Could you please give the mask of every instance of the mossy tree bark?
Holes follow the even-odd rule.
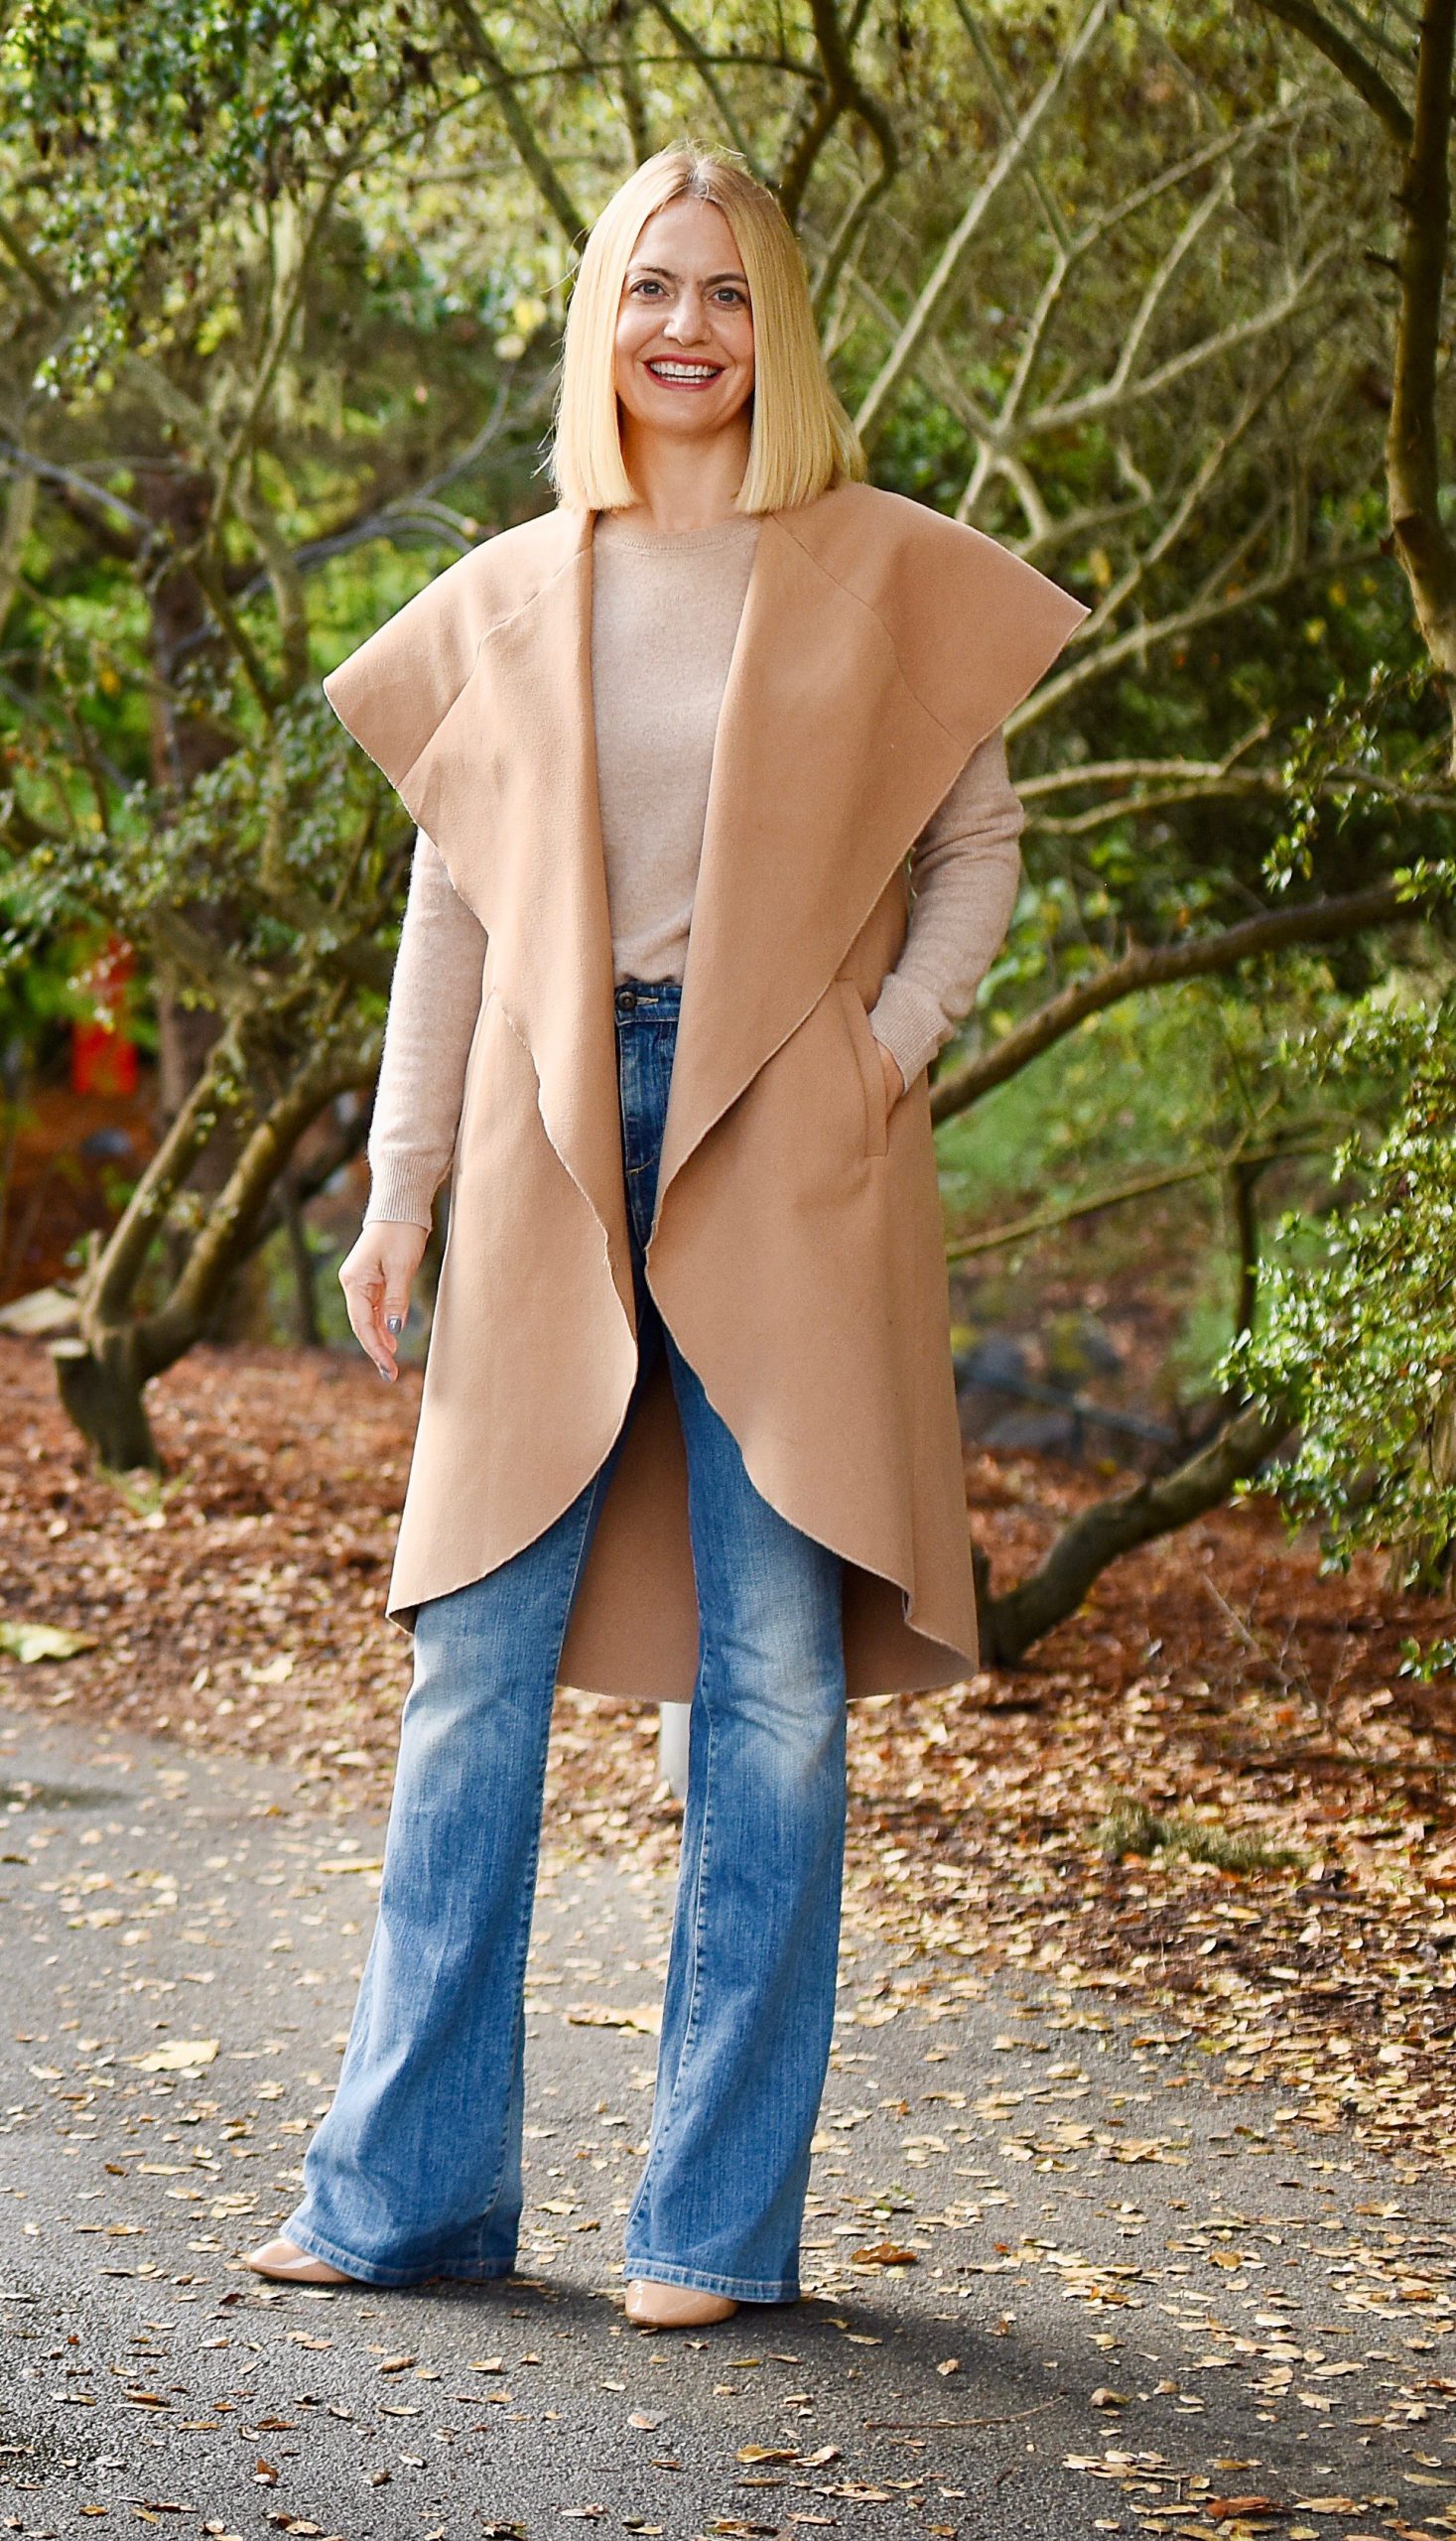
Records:
[[[338,1093],[372,1082],[378,1049],[324,1050],[300,1070],[267,1110],[240,1123],[236,1159],[226,1182],[188,1241],[171,1287],[157,1308],[142,1311],[138,1300],[170,1212],[195,1159],[215,1134],[218,1114],[238,1101],[237,1052],[232,1034],[224,1032],[115,1228],[84,1275],[78,1303],[78,1332],[52,1345],[62,1402],[103,1464],[114,1469],[162,1466],[145,1405],[145,1387],[201,1339],[233,1273],[253,1250],[299,1140]]]

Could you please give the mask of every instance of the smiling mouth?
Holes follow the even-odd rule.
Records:
[[[646,360],[645,366],[652,375],[667,384],[678,386],[705,386],[721,375],[723,366],[709,363],[677,361],[660,357]]]

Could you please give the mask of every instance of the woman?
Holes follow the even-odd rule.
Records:
[[[354,1333],[389,1381],[437,1187],[453,1164],[451,1224],[388,1612],[415,1636],[377,1920],[334,2101],[308,2150],[300,2207],[248,2263],[269,2277],[387,2286],[511,2272],[522,2201],[523,1986],[555,1683],[693,1702],[688,1789],[649,2148],[625,2229],[628,2317],[694,2325],[796,2296],[803,2200],[832,2034],[845,1823],[846,1702],[857,1693],[945,1683],[975,1664],[975,1627],[926,1067],[964,1014],[1007,925],[1021,819],[999,729],[1086,611],[996,543],[863,483],[863,454],[824,371],[798,249],[775,201],[728,158],[680,148],[645,162],[594,226],[570,305],[552,467],[558,509],[489,541],[435,581],[325,684],[337,713],[389,775],[420,826],[370,1139],[371,1202],[341,1275]]]

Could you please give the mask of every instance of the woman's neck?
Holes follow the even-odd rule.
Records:
[[[664,533],[695,531],[713,527],[733,516],[735,498],[747,466],[749,430],[747,422],[736,420],[703,444],[642,430],[631,417],[621,415],[623,460],[637,496],[643,525]]]

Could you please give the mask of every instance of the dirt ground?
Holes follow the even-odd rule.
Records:
[[[154,1097],[146,1078],[135,1094],[75,1094],[62,1081],[31,1089],[17,1123],[4,1183],[4,1206],[0,1213],[0,1304],[65,1276],[73,1248],[90,1232],[103,1233],[114,1222],[117,1186],[133,1183],[155,1149]]]
[[[937,1693],[857,1702],[852,1711],[851,1878],[877,1901],[887,1932],[953,1948],[971,1963],[1144,1997],[1172,2036],[1195,2036],[1229,2078],[1278,2082],[1291,2126],[1352,2124],[1373,2142],[1455,2164],[1456,1809],[1449,1771],[1456,1734],[1448,1690],[1401,1673],[1403,1645],[1450,1629],[1449,1615],[1390,1593],[1373,1561],[1327,1578],[1269,1505],[1252,1501],[1124,1560],[1016,1674],[986,1672]],[[0,1639],[11,1691],[44,1704],[284,1762],[323,1810],[388,1792],[410,1646],[381,1610],[420,1389],[416,1370],[387,1392],[363,1363],[324,1351],[199,1349],[151,1390],[167,1478],[101,1478],[59,1409],[44,1348],[0,1338]],[[556,1709],[547,1805],[552,1821],[604,1850],[664,1859],[675,1845],[680,1809],[657,1777],[657,1712],[563,1690]],[[967,1475],[971,1522],[1000,1583],[1019,1574],[1074,1508],[1110,1483],[1033,1455],[971,1455]],[[88,1646],[61,1660],[14,1656],[25,1623],[82,1636]]]

